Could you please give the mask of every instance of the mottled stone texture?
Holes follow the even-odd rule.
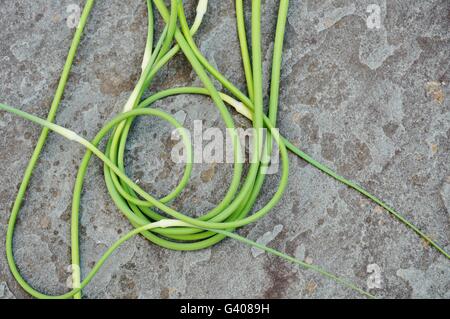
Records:
[[[449,2],[445,0],[304,0],[291,0],[286,34],[278,126],[283,134],[314,157],[383,198],[450,251],[450,177]],[[450,263],[384,211],[358,194],[321,173],[293,155],[291,161],[290,182],[283,200],[266,218],[241,230],[241,234],[255,240],[268,233],[262,240],[271,246],[324,267],[366,288],[369,278],[367,265],[376,264],[381,268],[381,288],[370,290],[377,295],[388,298],[450,298]],[[85,296],[91,298],[265,297],[282,298],[356,298],[360,296],[314,273],[300,269],[272,256],[252,252],[250,248],[232,240],[227,240],[209,249],[197,252],[175,252],[162,249],[140,238],[134,238],[117,251],[85,290]],[[146,9],[143,1],[97,1],[87,26],[56,121],[91,139],[102,125],[120,111],[138,78],[146,33]],[[66,8],[70,3],[83,4],[80,0],[48,1],[0,1],[0,101],[43,117],[47,114],[73,33],[66,25]],[[15,239],[15,254],[21,271],[34,287],[51,294],[64,293],[70,256],[69,227],[71,196],[77,166],[83,154],[83,149],[51,134],[35,172],[20,216]],[[2,112],[0,119],[0,298],[28,297],[10,275],[5,261],[4,240],[10,207],[41,128]],[[138,119],[130,138],[126,162],[128,173],[152,194],[163,195],[176,185],[182,168],[168,161],[170,127],[155,119]],[[81,238],[82,268],[85,275],[108,246],[131,227],[111,202],[104,184],[101,163],[95,159],[90,167],[82,199]],[[245,88],[236,33],[233,0],[211,0],[204,24],[196,37],[199,46],[209,60],[241,89]],[[214,206],[224,194],[230,181],[231,165],[196,165],[190,186],[173,205],[190,214],[199,214]],[[156,106],[185,118],[185,125],[191,129],[193,120],[204,119],[204,126],[222,126],[218,112],[206,97],[181,96],[160,101]],[[178,55],[158,76],[151,90],[200,83],[183,57]],[[267,89],[277,1],[264,0],[263,25],[265,82]],[[366,24],[369,4],[378,4],[381,10],[380,29],[370,29]],[[269,178],[258,202],[259,207],[270,198],[278,179]],[[196,5],[188,0],[187,11],[191,20]],[[240,126],[248,125],[243,118],[235,116]]]

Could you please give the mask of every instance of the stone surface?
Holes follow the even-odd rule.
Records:
[[[278,126],[283,134],[315,158],[362,185],[388,202],[450,251],[450,80],[449,65],[450,39],[447,0],[361,0],[291,0],[286,34]],[[255,241],[278,225],[283,228],[269,245],[330,270],[365,288],[369,279],[368,264],[377,264],[381,270],[381,288],[370,290],[378,296],[389,298],[450,298],[450,263],[382,209],[290,154],[291,166],[289,186],[284,198],[267,217],[239,231]],[[250,248],[232,240],[227,240],[209,249],[197,252],[176,252],[162,249],[140,238],[133,238],[115,253],[85,290],[85,298],[267,297],[278,298],[356,298],[360,296],[321,276],[265,254],[254,257]],[[91,139],[102,125],[120,111],[139,75],[146,33],[146,9],[140,0],[97,2],[87,26],[56,121]],[[0,101],[43,117],[47,114],[73,33],[66,23],[68,4],[83,4],[81,0],[45,1],[0,1]],[[34,287],[47,293],[57,294],[65,291],[70,261],[70,216],[71,194],[77,166],[83,154],[82,149],[51,133],[33,176],[16,231],[15,252],[20,270]],[[25,168],[40,131],[39,127],[2,112],[0,122],[0,298],[28,297],[9,274],[5,259],[4,240],[9,212]],[[116,239],[131,227],[111,202],[103,181],[101,164],[95,160],[89,169],[82,201],[81,234],[82,270],[84,274]],[[167,161],[169,127],[154,119],[139,119],[135,126],[128,145],[127,165],[129,174],[151,193],[160,197],[176,185],[182,168]],[[206,57],[233,82],[245,89],[235,25],[233,1],[212,0],[196,40]],[[175,206],[194,215],[213,207],[225,193],[230,179],[231,165],[196,164],[190,186]],[[196,119],[203,119],[205,127],[222,125],[217,111],[207,97],[181,96],[160,101],[156,106],[181,117],[189,129]],[[152,92],[169,87],[200,83],[182,56],[178,56],[156,77]],[[267,89],[277,0],[264,0],[263,23],[265,85]],[[258,208],[269,199],[278,180],[269,178],[258,201]],[[380,9],[380,28],[373,28],[373,10],[366,10],[374,4]],[[191,19],[196,5],[188,0],[187,11]],[[236,115],[239,124],[248,125],[245,120]]]

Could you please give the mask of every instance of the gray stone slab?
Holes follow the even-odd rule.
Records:
[[[291,0],[284,53],[278,126],[281,132],[302,149],[347,177],[358,182],[396,208],[450,252],[450,148],[449,57],[450,39],[447,0],[361,0]],[[381,284],[370,290],[378,296],[389,298],[450,298],[450,263],[387,213],[361,196],[291,155],[290,183],[284,198],[266,218],[239,231],[255,241],[277,227],[282,229],[267,245],[324,267],[365,288],[375,279],[369,269],[380,269]],[[188,298],[193,297],[356,298],[360,296],[316,274],[286,263],[278,258],[264,254],[252,254],[251,248],[230,239],[200,252],[176,252],[162,249],[140,238],[134,238],[116,252],[83,293],[89,298]],[[146,9],[143,1],[97,1],[87,26],[56,121],[91,139],[105,122],[120,112],[139,76],[146,33]],[[84,3],[79,0],[0,1],[0,101],[43,117],[47,113],[74,32],[66,24],[67,5]],[[20,269],[33,286],[47,293],[56,294],[65,292],[70,260],[70,215],[71,195],[77,167],[83,154],[83,149],[51,133],[35,172],[18,223],[15,241],[15,252]],[[2,112],[0,121],[0,298],[28,297],[11,276],[4,257],[4,240],[9,212],[24,171],[40,131],[39,127]],[[104,185],[101,162],[95,160],[90,166],[82,199],[81,238],[82,269],[84,274],[119,236],[132,228],[112,203]],[[167,193],[178,181],[182,167],[166,160],[170,127],[155,119],[138,119],[131,135],[126,159],[128,173],[150,193],[160,196]],[[233,1],[212,0],[196,40],[205,56],[233,82],[245,89],[235,25]],[[230,181],[231,165],[196,164],[190,185],[174,206],[192,214],[200,214],[220,201]],[[180,96],[158,102],[155,106],[174,114],[183,109],[185,125],[190,129],[194,120],[203,119],[205,127],[223,124],[211,101],[204,97]],[[157,77],[151,88],[152,92],[175,86],[198,85],[199,81],[183,57],[178,55]],[[267,0],[263,2],[263,24],[265,83],[267,89],[277,1]],[[258,208],[269,199],[277,182],[276,178],[269,178],[258,201]],[[367,10],[374,3],[380,8],[380,26],[374,29]],[[188,0],[187,11],[191,19],[196,5]],[[236,121],[244,127],[248,123],[236,114]]]

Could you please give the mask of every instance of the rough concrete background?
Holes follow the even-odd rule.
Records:
[[[445,0],[361,0],[293,0],[290,7],[283,66],[279,126],[282,133],[314,157],[383,198],[450,251],[450,203],[449,2]],[[378,296],[389,298],[450,298],[450,266],[448,261],[380,208],[291,155],[290,185],[282,202],[264,219],[241,230],[241,234],[255,240],[262,237],[271,246],[324,267],[365,288],[374,278],[367,270],[369,265],[379,265],[382,287],[370,290]],[[175,252],[162,249],[140,238],[134,238],[115,253],[84,292],[87,298],[193,298],[217,297],[356,298],[360,296],[324,278],[230,240],[199,252]],[[91,139],[102,125],[120,111],[138,77],[146,33],[146,9],[142,0],[97,1],[87,26],[56,122]],[[72,3],[83,4],[80,0],[48,1],[0,1],[0,101],[45,118],[74,32],[66,26],[67,6]],[[70,255],[69,223],[72,186],[83,149],[51,134],[31,182],[16,232],[15,253],[21,271],[33,286],[42,291],[53,294],[64,292]],[[9,212],[23,173],[40,131],[39,127],[2,112],[0,121],[0,298],[23,298],[27,296],[10,275],[5,261],[4,240]],[[101,255],[121,234],[132,228],[111,202],[103,181],[101,163],[95,160],[90,167],[82,199],[81,238],[83,273],[87,272]],[[128,143],[128,173],[152,194],[163,195],[176,185],[182,168],[161,159],[167,158],[166,142],[170,135],[169,127],[157,120],[139,119]],[[243,90],[244,84],[235,26],[233,0],[212,0],[205,21],[195,39],[209,60]],[[224,194],[229,182],[230,165],[197,165],[189,188],[174,205],[188,213],[197,214],[213,207]],[[193,120],[204,119],[205,126],[220,125],[220,116],[207,97],[181,96],[162,101],[155,106],[173,113],[183,110],[188,114],[184,124],[191,128]],[[199,83],[183,57],[178,55],[157,77],[152,90]],[[267,75],[272,49],[277,0],[265,0],[263,4],[264,67]],[[381,7],[381,29],[369,29],[366,23],[370,3]],[[257,205],[267,202],[277,181],[270,178]],[[191,19],[194,7],[189,0],[188,10]],[[247,125],[245,120],[236,115],[239,125]]]

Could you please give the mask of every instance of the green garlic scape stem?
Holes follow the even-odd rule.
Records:
[[[225,237],[229,237],[251,246],[255,247],[299,265],[303,267],[317,272],[339,283],[368,297],[373,298],[373,296],[349,282],[338,277],[316,266],[308,264],[300,260],[260,244],[228,231],[221,229],[210,229],[204,228],[179,220],[175,220],[161,219],[161,220],[136,227],[136,228],[120,238],[109,248],[94,266],[91,271],[81,283],[77,283],[76,287],[79,287],[65,294],[57,296],[51,296],[43,294],[31,287],[21,275],[16,266],[13,260],[10,266],[11,271],[18,282],[28,293],[37,298],[50,299],[63,299],[72,297],[80,293],[82,288],[86,286],[98,271],[110,255],[126,241],[134,236],[151,230],[178,229],[195,229],[220,234]],[[88,151],[94,154],[119,176],[124,183],[143,195],[146,193],[130,179],[99,150],[91,143],[72,131],[48,121],[0,103],[0,110],[9,112],[40,125],[72,141],[79,143],[88,149]],[[183,127],[170,115],[162,111],[155,109],[141,108],[130,112],[120,114],[105,126],[103,130],[107,131],[127,118],[142,115],[152,115],[157,116],[167,121],[179,129]],[[192,163],[192,149],[188,135],[185,130],[178,130],[181,134],[186,147],[189,150],[188,155],[188,163]],[[7,247],[7,251],[12,255],[12,247]],[[152,197],[150,195],[146,195],[147,199]]]
[[[283,43],[288,10],[289,0],[280,0],[273,55],[268,114],[263,111],[263,89],[261,43],[261,4],[259,0],[252,0],[251,39],[252,43],[251,58],[247,42],[242,0],[236,0],[237,29],[247,87],[248,96],[242,92],[208,62],[195,43],[193,36],[199,28],[207,9],[208,0],[200,0],[197,7],[197,14],[192,27],[188,26],[181,0],[171,0],[170,11],[162,0],[146,0],[148,12],[148,31],[142,66],[142,74],[121,113],[103,127],[92,141],[88,141],[71,131],[53,123],[85,25],[95,0],[87,0],[76,31],[47,120],[42,119],[0,103],[0,109],[17,115],[42,126],[43,130],[27,168],[10,216],[6,239],[6,250],[9,268],[17,281],[30,295],[39,298],[81,298],[81,291],[90,281],[110,255],[125,241],[139,234],[161,247],[176,250],[196,250],[209,247],[228,237],[257,248],[314,271],[368,297],[374,297],[351,283],[322,269],[240,236],[233,232],[238,228],[257,221],[271,211],[280,200],[287,186],[289,169],[287,149],[320,170],[359,192],[381,206],[427,241],[443,255],[450,259],[449,254],[405,218],[355,183],[347,180],[301,151],[276,131]],[[104,162],[104,174],[106,186],[114,203],[135,228],[122,237],[109,248],[82,281],[80,272],[73,272],[73,287],[79,287],[59,296],[48,296],[33,289],[21,275],[14,260],[13,249],[13,238],[15,225],[23,198],[34,168],[50,130],[84,146],[86,153],[79,168],[73,193],[71,227],[72,264],[79,267],[79,219],[80,201],[85,176],[92,154]],[[265,138],[257,133],[253,151],[254,157],[246,176],[243,176],[242,152],[237,134],[232,134],[235,164],[232,179],[228,190],[221,202],[214,208],[195,219],[169,207],[169,203],[179,195],[188,184],[192,170],[192,148],[189,139],[180,124],[169,114],[149,107],[156,101],[179,94],[197,94],[209,96],[217,108],[227,128],[235,128],[234,122],[225,102],[251,121],[254,129],[266,128],[269,132]],[[146,192],[125,175],[124,156],[129,131],[136,117],[145,115],[158,116],[179,130],[187,151],[187,163],[179,184],[167,195],[158,200]],[[181,50],[205,87],[179,87],[155,93],[145,99],[141,99],[159,70],[163,67]],[[279,185],[274,195],[264,207],[253,213],[253,208],[265,179],[264,171],[266,164],[259,159],[271,153],[273,141],[279,146],[282,167]],[[154,48],[154,27],[153,4],[167,24]],[[232,95],[220,92],[215,88],[209,75],[218,80]],[[96,147],[111,132],[104,153]]]

